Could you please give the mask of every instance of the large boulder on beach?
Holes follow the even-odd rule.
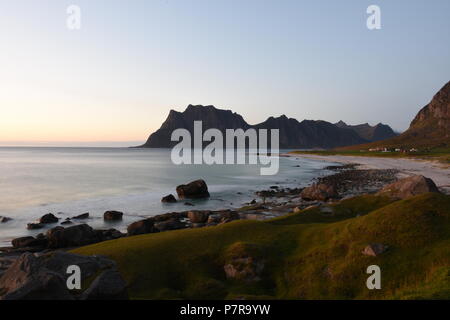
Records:
[[[439,191],[432,179],[425,177],[421,175],[416,175],[401,179],[395,182],[384,187],[379,193],[380,194],[388,195],[394,198],[404,199],[408,197],[414,196],[420,194],[431,192],[439,193]]]
[[[57,223],[59,220],[59,218],[58,218],[51,213],[49,213],[44,215],[39,219],[39,223],[42,224],[46,224]]]
[[[200,179],[189,183],[184,185],[179,185],[176,189],[179,198],[182,199],[186,199],[193,198],[191,199],[200,198],[206,198],[210,197],[206,183],[204,180]]]
[[[303,189],[301,193],[300,194],[301,198],[308,201],[315,201],[313,200],[322,201],[326,201],[330,199],[337,198],[338,194],[335,187],[333,185],[321,184],[314,184],[311,186]]]
[[[60,248],[81,246],[93,243],[99,241],[98,237],[95,231],[89,225],[85,224],[81,224],[65,228],[60,226],[51,229],[47,231],[48,246],[51,248]]]
[[[78,299],[82,300],[89,299],[126,299],[128,296],[126,289],[126,283],[118,272],[115,262],[107,258],[96,256],[85,256],[64,252],[58,251],[54,253],[36,256],[30,253],[25,253],[12,263],[5,273],[0,278],[0,300],[69,300]],[[92,283],[87,290],[80,294],[79,290],[71,291],[67,288],[67,279],[71,275],[67,273],[68,266],[77,265],[81,271],[81,276],[82,286],[92,279]]]
[[[159,230],[154,227],[154,223],[152,220],[148,219],[144,219],[144,220],[137,221],[131,224],[127,227],[127,235],[130,236],[138,235],[143,234],[158,232],[158,231]]]
[[[171,195],[164,196],[161,200],[161,202],[166,203],[176,203],[177,201],[174,195],[170,194]]]
[[[104,220],[107,221],[118,221],[122,220],[123,214],[122,212],[116,211],[106,211],[104,214]]]

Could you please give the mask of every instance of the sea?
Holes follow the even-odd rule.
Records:
[[[323,168],[336,163],[292,157],[279,157],[279,173],[272,176],[261,176],[259,165],[176,165],[171,162],[171,149],[103,148],[33,147],[0,147],[0,215],[12,218],[10,222],[0,223],[0,246],[8,246],[13,238],[24,236],[33,236],[47,229],[26,230],[27,223],[34,222],[47,213],[52,213],[63,220],[86,212],[90,212],[90,218],[82,222],[99,229],[115,228],[125,232],[128,224],[146,217],[169,212],[199,209],[217,209],[238,208],[255,199],[259,200],[255,192],[276,185],[280,187],[300,187],[308,185],[314,178],[330,173]],[[173,204],[161,203],[161,197],[170,194],[176,195],[176,186],[198,179],[205,179],[212,197],[202,200],[189,200],[194,206],[187,206],[183,200]],[[123,222],[103,222],[103,213],[108,210],[115,210],[124,212]],[[290,151],[283,149],[280,153]],[[47,226],[51,228],[58,224]]]

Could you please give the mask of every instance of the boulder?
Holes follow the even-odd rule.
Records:
[[[182,229],[186,228],[186,225],[178,220],[176,219],[171,219],[165,221],[159,222],[154,225],[157,230],[161,232],[172,230]]]
[[[240,218],[240,216],[238,212],[237,211],[229,210],[225,210],[223,211],[218,211],[217,214],[220,214],[220,223],[227,223],[235,220],[239,220]]]
[[[79,220],[84,219],[88,219],[89,217],[89,213],[84,213],[82,214],[81,214],[77,216],[72,217],[72,219],[77,219]]]
[[[73,298],[68,291],[63,277],[59,274],[45,269],[43,260],[30,253],[24,253],[10,266],[0,279],[0,300],[72,300]]]
[[[106,270],[99,275],[92,283],[90,287],[83,293],[82,300],[128,300],[127,284],[118,271],[114,270]]]
[[[11,242],[13,247],[15,248],[36,247],[46,247],[47,245],[47,239],[45,238],[41,238],[39,239],[29,236],[25,237],[22,237],[13,239]]]
[[[147,219],[143,220],[137,221],[131,224],[127,227],[127,234],[128,236],[132,236],[136,235],[143,234],[158,232],[158,230],[154,227],[154,223],[152,220]]]
[[[377,256],[385,252],[388,248],[389,247],[380,243],[372,243],[374,244],[370,244],[363,249],[362,254],[369,256]]]
[[[70,220],[66,220],[62,222],[61,221],[61,225],[70,225],[74,223]]]
[[[118,211],[106,211],[104,214],[104,220],[107,221],[118,221],[122,220],[123,216],[123,213]]]
[[[44,227],[44,225],[40,223],[28,223],[27,225],[27,229],[29,230],[33,230],[40,229]]]
[[[60,248],[80,246],[86,245],[100,241],[97,235],[91,227],[86,224],[82,224],[65,228],[60,226],[51,229],[47,231],[48,247],[51,248]]]
[[[188,217],[191,222],[194,223],[206,223],[211,212],[209,211],[189,211],[188,213]]]
[[[166,203],[176,203],[177,201],[175,197],[171,193],[170,195],[164,196],[161,200],[161,202]]]
[[[439,193],[439,191],[433,180],[432,180],[421,175],[414,175],[397,181],[384,187],[378,194],[385,194],[395,198],[403,199],[420,194],[430,192],[434,192]]]
[[[311,186],[303,189],[300,195],[303,200],[312,201],[310,200],[326,201],[333,198],[337,198],[338,196],[337,192],[334,186],[325,184],[314,184]]]
[[[189,183],[185,185],[179,185],[176,189],[177,194],[180,199],[199,198],[206,198],[210,197],[210,195],[208,191],[208,188],[205,181],[200,179]]]
[[[126,236],[119,231],[120,230],[113,229],[110,229],[106,230],[94,230],[95,237],[93,238],[93,242],[97,242],[112,240],[120,238],[124,236]]]
[[[300,213],[302,210],[302,208],[300,207],[294,207],[293,210],[294,213]]]
[[[59,220],[59,218],[58,218],[51,213],[47,213],[49,214],[46,214],[39,219],[39,223],[42,224],[46,224],[57,223]]]
[[[12,220],[12,218],[1,216],[0,217],[0,223],[6,223]]]
[[[115,262],[107,258],[95,256],[86,256],[57,251],[53,253],[37,256],[30,253],[25,253],[12,263],[8,269],[0,278],[0,299],[9,300],[62,300],[85,299],[126,299],[128,296],[126,290],[126,283],[118,272]],[[89,279],[93,278],[93,282],[85,292],[79,295],[79,291],[72,292],[68,290],[66,283],[68,277],[67,268],[72,265],[80,266],[82,284]]]

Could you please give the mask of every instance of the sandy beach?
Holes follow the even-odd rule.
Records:
[[[300,157],[330,162],[334,162],[346,164],[351,163],[355,163],[360,164],[360,169],[394,169],[399,170],[399,178],[414,175],[422,175],[432,179],[440,189],[444,190],[446,193],[450,193],[450,169],[437,162],[432,161],[408,159],[390,158],[365,157],[355,156],[341,156],[337,155],[329,156],[290,154],[286,154],[287,156],[300,158]]]

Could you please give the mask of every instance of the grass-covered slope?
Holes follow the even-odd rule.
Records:
[[[203,299],[218,299],[244,297],[253,298],[304,299],[411,299],[450,298],[450,196],[429,193],[394,202],[387,198],[375,196],[364,196],[346,200],[332,206],[332,210],[315,208],[269,221],[238,221],[215,227],[175,231],[124,238],[76,249],[77,253],[106,255],[116,260],[120,270],[128,282],[131,297],[138,299]],[[263,260],[265,265],[261,281],[251,282],[226,280],[224,265],[230,257],[239,255],[242,251]],[[373,263],[381,267],[382,290],[368,290],[366,286],[366,268]],[[374,242],[389,245],[388,251],[376,257],[362,256],[361,251],[367,244]]]

